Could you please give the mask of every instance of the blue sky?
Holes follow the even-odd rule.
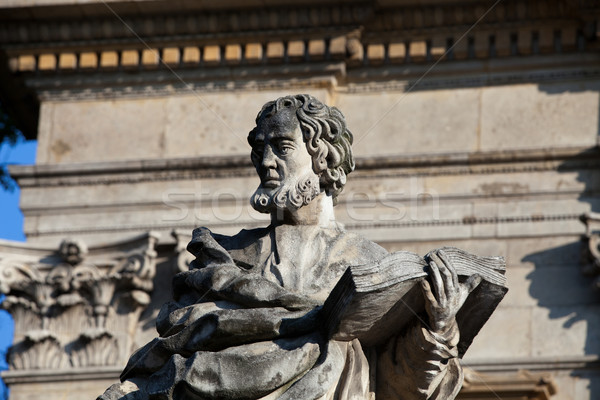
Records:
[[[25,237],[23,233],[23,216],[18,207],[19,201],[19,191],[16,187],[12,192],[0,189],[0,239],[6,239],[24,241]],[[22,141],[13,147],[7,144],[0,145],[0,164],[8,163],[9,164],[33,164],[35,161],[35,154],[37,145],[37,141]]]
[[[24,241],[25,237],[23,231],[23,217],[19,207],[19,191],[17,187],[12,191],[6,191],[0,188],[0,239],[7,239],[11,240]],[[12,147],[6,144],[0,144],[0,164],[33,164],[35,160],[37,141],[20,141],[16,146]],[[12,342],[14,326],[13,322],[9,314],[5,310],[0,310],[0,370],[7,368],[5,356],[8,348]],[[5,385],[0,380],[0,399],[7,399],[8,394]],[[0,294],[0,304],[3,300],[4,296]]]

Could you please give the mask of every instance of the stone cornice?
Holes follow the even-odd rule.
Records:
[[[600,369],[600,363],[598,356],[594,356],[535,358],[488,359],[484,360],[469,359],[463,362],[464,366],[477,371],[494,372],[515,372],[525,369],[537,371],[551,370],[594,369]],[[7,384],[20,383],[49,382],[62,381],[71,381],[95,379],[117,379],[123,367],[90,367],[73,370],[58,371],[54,370],[18,371],[1,371],[1,377]]]
[[[342,4],[336,1],[298,2],[270,1],[266,10],[262,2],[241,2],[228,6],[226,1],[211,5],[204,2],[184,1],[176,2],[160,1],[138,5],[117,3],[58,6],[52,8],[34,7],[0,9],[0,20],[4,20],[0,33],[0,43],[12,45],[26,45],[34,47],[67,46],[76,47],[85,44],[127,43],[138,41],[124,25],[123,21],[138,35],[148,41],[163,41],[179,43],[187,38],[197,39],[198,35],[209,35],[213,36],[273,32],[314,31],[320,28],[339,27],[365,27],[371,32],[388,32],[396,34],[400,31],[415,33],[442,27],[470,27],[488,10],[490,3],[482,0],[466,1],[423,2],[407,1],[394,3],[361,1],[347,1]],[[542,21],[565,21],[569,18],[587,17],[593,19],[594,4],[590,1],[579,2],[576,6],[566,0],[558,1],[539,0],[524,2],[515,0],[504,0],[486,15],[485,24],[498,24],[513,28]],[[179,40],[168,40],[174,37]]]
[[[600,162],[600,148],[572,147],[568,148],[507,150],[465,153],[420,154],[362,157],[356,159],[357,172],[353,173],[353,179],[371,179],[376,176],[444,175],[506,173],[551,170],[573,170],[579,168],[597,168]],[[51,164],[45,165],[13,165],[9,167],[11,175],[23,187],[50,186],[63,186],[110,183],[121,183],[146,181],[207,178],[217,178],[247,176],[254,176],[255,172],[247,155],[233,155],[229,156],[170,159],[123,161],[106,163]]]
[[[30,89],[36,92],[40,100],[64,101],[155,97],[181,95],[193,93],[269,90],[293,90],[310,88],[327,88],[341,92],[360,93],[379,92],[383,90],[398,91],[408,91],[490,86],[529,83],[549,83],[599,79],[600,71],[598,54],[584,53],[567,55],[542,55],[533,57],[490,60],[469,60],[438,64],[431,72],[431,65],[408,64],[404,66],[388,64],[373,68],[368,66],[348,69],[348,63],[337,61],[287,65],[284,69],[276,65],[255,65],[225,66],[216,69],[186,68],[171,71],[165,68],[159,68],[152,71],[135,71],[115,70],[111,72],[68,73],[57,76],[49,74],[35,74],[27,78]]]
[[[578,356],[535,357],[487,359],[472,359],[468,358],[462,361],[463,366],[469,367],[478,371],[495,372],[516,371],[525,369],[537,371],[550,370],[595,369],[600,369],[600,358],[596,355],[582,355]]]
[[[62,5],[0,8],[0,96],[4,104],[14,105],[15,110],[8,110],[18,119],[28,138],[34,138],[38,101],[99,99],[138,96],[168,96],[193,89],[203,91],[260,90],[292,90],[297,87],[340,87],[351,92],[403,90],[437,62],[433,79],[420,81],[420,89],[430,89],[598,78],[595,20],[600,9],[594,1],[505,0],[490,9],[490,3],[483,0],[457,1],[447,0],[389,2],[385,1],[302,1],[290,6],[288,2],[273,0],[266,9],[263,2],[227,0],[213,3],[188,1],[118,2]],[[580,62],[555,71],[521,64],[521,60],[567,58],[571,55],[595,56],[591,68]],[[513,73],[493,72],[496,60],[524,69]],[[532,68],[543,69],[531,74]]]
[[[0,44],[10,57],[12,71],[23,73],[82,72],[93,70],[109,72],[113,69],[152,69],[163,63],[172,68],[191,66],[206,68],[266,63],[287,64],[314,62],[325,60],[346,60],[349,68],[368,65],[425,63],[444,57],[448,60],[476,59],[543,54],[565,54],[594,48],[593,21],[587,2],[574,6],[566,1],[553,2],[546,0],[524,2],[506,0],[488,10],[488,2],[481,1],[423,5],[408,2],[396,7],[384,7],[371,2],[348,2],[344,4],[307,4],[296,6],[273,5],[267,9],[250,7],[244,9],[198,10],[151,13],[114,12],[102,17],[66,18],[54,20],[9,18],[0,28]]]
[[[65,382],[97,380],[117,380],[122,370],[122,366],[109,366],[107,367],[94,367],[58,370],[54,369],[44,370],[17,370],[1,371],[1,378],[8,384],[25,383],[60,382]]]

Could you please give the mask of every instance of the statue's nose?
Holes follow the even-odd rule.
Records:
[[[276,168],[275,155],[270,145],[265,145],[262,160],[262,166],[265,168]]]

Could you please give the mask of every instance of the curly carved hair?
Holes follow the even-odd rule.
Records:
[[[345,118],[339,109],[327,106],[311,95],[305,94],[280,97],[276,100],[266,103],[256,117],[257,126],[249,133],[248,142],[252,146],[257,132],[258,124],[261,119],[275,114],[282,109],[291,108],[295,110],[307,149],[312,158],[312,166],[315,173],[320,176],[320,186],[327,194],[331,195],[335,204],[338,196],[346,183],[347,175],[354,170],[355,166],[351,147],[353,140],[353,134],[347,129]],[[255,166],[260,161],[252,159]]]

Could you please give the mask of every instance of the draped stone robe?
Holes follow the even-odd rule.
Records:
[[[388,254],[381,246],[335,226],[328,230],[317,226],[278,225],[254,230],[243,230],[235,236],[214,235],[205,228],[196,229],[188,248],[197,257],[190,270],[176,275],[173,282],[174,300],[164,305],[157,319],[158,337],[136,352],[121,375],[123,383],[111,386],[100,399],[362,399],[454,399],[462,383],[462,373],[457,357],[458,330],[455,325],[442,334],[435,333],[418,324],[403,331],[392,333],[390,340],[375,347],[363,348],[357,339],[346,342],[331,340],[324,335],[319,318],[320,307],[348,266],[375,262]]]

